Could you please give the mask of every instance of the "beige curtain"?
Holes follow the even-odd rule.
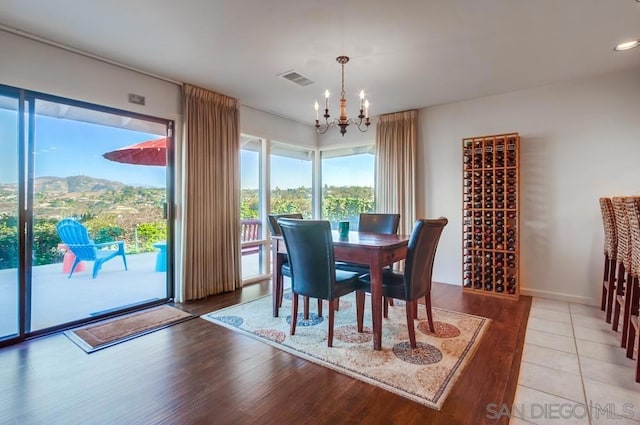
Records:
[[[184,251],[184,300],[198,299],[214,294],[235,290],[242,285],[240,266],[240,226],[239,195],[240,191],[238,101],[232,98],[185,84],[183,92],[186,148],[185,153],[185,198]]]
[[[398,233],[407,235],[411,233],[416,217],[415,192],[417,141],[417,123],[418,115],[417,111],[402,112],[379,116],[377,120],[376,131],[376,208],[379,213],[398,213],[401,215]]]

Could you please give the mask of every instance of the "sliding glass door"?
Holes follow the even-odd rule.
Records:
[[[20,248],[18,227],[19,219],[19,155],[18,134],[19,122],[19,98],[0,94],[0,340],[18,335],[19,331],[19,311],[20,288],[19,281]]]
[[[171,210],[166,207],[172,203],[172,152],[171,121],[159,119],[22,90],[0,87],[0,310],[0,339],[24,338],[122,312],[165,302],[173,296]],[[13,91],[17,93],[15,97],[1,95]]]
[[[48,100],[35,99],[33,150],[34,158],[31,174],[33,178],[32,217],[33,268],[32,272],[31,327],[33,331],[149,302],[166,298],[166,258],[157,258],[166,254],[167,224],[163,215],[166,196],[166,161],[145,166],[159,150],[166,151],[166,125],[132,118],[125,120],[119,115]],[[72,231],[80,234],[64,235],[59,227],[65,220],[72,220]],[[116,154],[119,150],[135,144],[142,146],[136,154]],[[144,143],[158,140],[158,146],[145,147]],[[81,235],[86,230],[88,238]],[[76,258],[80,261],[73,267]]]

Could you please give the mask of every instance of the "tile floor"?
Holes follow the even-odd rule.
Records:
[[[592,424],[640,425],[640,383],[635,382],[636,361],[626,358],[624,349],[620,348],[620,333],[613,332],[604,319],[604,313],[599,308],[539,298],[534,298],[528,323],[518,385],[514,403],[510,410],[511,416],[510,425],[579,424]]]

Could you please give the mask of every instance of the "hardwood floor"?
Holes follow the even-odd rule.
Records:
[[[455,385],[440,412],[432,410],[394,394],[301,359],[258,341],[200,319],[191,320],[88,355],[60,333],[0,349],[0,424],[346,424],[441,424],[451,425],[496,423],[507,424],[509,419],[503,416],[499,421],[487,419],[487,404],[513,403],[531,298],[523,296],[519,302],[463,293],[458,286],[434,284],[432,298],[433,306],[485,316],[493,320],[469,366]],[[270,285],[266,282],[248,286],[242,290],[183,304],[182,308],[197,314],[202,314],[269,293]]]

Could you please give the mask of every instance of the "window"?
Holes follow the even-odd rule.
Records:
[[[374,187],[375,181],[374,174],[375,162],[375,146],[359,147],[321,151],[322,181],[322,218],[330,221],[333,229],[337,228],[337,221],[350,220],[350,229],[358,230],[358,218],[360,213],[374,212],[375,208],[374,197]]]
[[[314,152],[308,149],[284,144],[272,141],[270,159],[271,167],[270,214],[302,213],[303,217],[309,219],[313,217],[313,158]]]
[[[243,280],[258,278],[266,274],[266,242],[264,232],[264,219],[262,211],[263,200],[262,155],[265,143],[264,139],[245,135],[241,135],[240,167],[241,171],[241,212],[240,210],[242,256],[241,260]]]

